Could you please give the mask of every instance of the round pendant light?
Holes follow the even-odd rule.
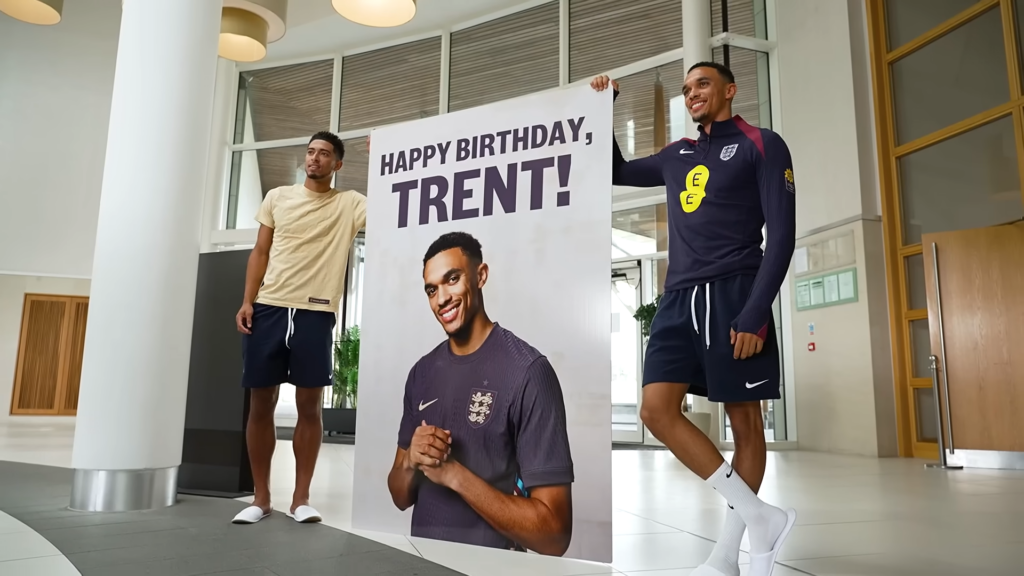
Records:
[[[353,22],[372,27],[393,27],[402,25],[410,21],[415,16],[417,8],[415,0],[332,0],[333,7],[340,15]]]
[[[283,38],[286,28],[287,0],[224,0],[222,11],[221,28],[218,50],[219,57],[238,62],[255,62],[263,59],[267,53],[267,44]]]
[[[28,23],[40,25],[55,25],[61,21],[64,0],[0,0],[0,11],[14,18]]]
[[[267,41],[269,26],[267,22],[252,12],[236,8],[223,8],[218,53],[223,58],[240,62],[254,62],[263,59],[267,52]]]

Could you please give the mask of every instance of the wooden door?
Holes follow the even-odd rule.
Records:
[[[1024,349],[1024,263],[1024,221],[1013,224],[951,232],[923,235],[927,285],[928,317],[932,354],[939,358],[940,393],[943,384],[941,370],[945,369],[954,449],[1024,452]],[[941,333],[932,247],[933,242],[937,249],[942,328]],[[941,423],[948,450],[949,433],[944,416]],[[943,366],[941,334],[945,340],[945,362]]]
[[[10,413],[17,415],[76,415],[88,308],[88,298],[51,295],[26,294],[24,304],[21,330]]]

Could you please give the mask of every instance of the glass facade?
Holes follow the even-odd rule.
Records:
[[[337,132],[345,144],[344,166],[335,181],[336,188],[366,192],[368,161],[366,139],[373,128],[451,112],[551,89],[613,70],[622,90],[614,108],[613,130],[627,159],[650,155],[682,136],[690,120],[680,95],[687,67],[681,59],[683,14],[679,0],[647,0],[627,3],[614,0],[551,0],[449,32],[361,52],[296,64],[240,67],[223,220],[224,229],[256,229],[255,213],[270,188],[302,182],[304,154],[310,135],[323,129]],[[638,308],[652,304],[663,289],[668,241],[664,190],[616,189],[613,193],[612,239],[610,248],[613,424],[620,441],[644,441],[644,429],[639,423],[640,380],[644,345]],[[734,110],[753,125],[771,127],[769,54],[727,45],[716,49],[715,59],[733,68],[739,90]],[[713,33],[727,32],[750,39],[767,39],[765,0],[711,0]],[[360,235],[353,247],[338,335],[360,325],[365,241]],[[692,397],[681,408],[693,410]],[[770,421],[774,404],[766,410]]]

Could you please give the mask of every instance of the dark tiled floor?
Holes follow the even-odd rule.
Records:
[[[72,474],[71,470],[0,461],[0,508],[49,540],[86,576],[195,576],[204,575],[233,576],[448,576],[460,573],[379,543],[320,524],[300,525],[280,513],[251,526],[232,525],[229,520],[246,504],[231,500],[182,496],[178,505],[160,511],[95,514],[67,510]]]

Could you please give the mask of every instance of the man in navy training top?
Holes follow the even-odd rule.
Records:
[[[431,309],[449,338],[413,365],[405,387],[404,408],[393,467],[387,481],[395,505],[402,511],[414,505],[410,535],[504,549],[528,549],[540,554],[560,556],[566,552],[572,536],[571,485],[574,479],[563,397],[557,375],[544,355],[487,317],[482,291],[490,273],[478,241],[463,231],[442,235],[426,251],[423,271],[424,287]]]
[[[682,91],[690,115],[699,126],[699,140],[682,139],[645,158],[625,162],[616,142],[613,149],[613,184],[640,187],[667,186],[669,222],[669,261],[664,293],[652,324],[644,365],[641,417],[648,429],[686,465],[725,497],[729,508],[723,532],[709,560],[694,572],[694,576],[739,576],[738,553],[744,531],[749,529],[751,576],[769,576],[782,545],[795,521],[796,513],[768,505],[756,496],[765,471],[766,450],[760,401],[780,398],[780,364],[771,307],[786,275],[795,245],[795,189],[790,153],[779,134],[752,126],[731,112],[737,89],[732,71],[720,64],[707,62],[690,67]],[[680,408],[688,391],[725,405],[737,446],[732,465],[726,462],[709,438],[681,414]],[[592,80],[594,90],[619,89],[606,75]],[[762,228],[767,225],[767,245],[762,253]]]

